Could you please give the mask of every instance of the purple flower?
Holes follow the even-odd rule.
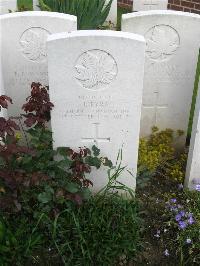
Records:
[[[187,225],[185,221],[179,221],[178,225],[179,223],[179,226],[180,229],[184,229],[188,226]]]
[[[191,215],[188,220],[188,222],[191,226],[194,222],[195,224],[195,221],[193,217]]]
[[[187,238],[186,241],[187,244],[191,244],[192,242],[193,241],[189,238]]]
[[[166,256],[169,256],[169,252],[167,248],[164,252],[165,257]]]
[[[200,192],[200,184],[197,184],[195,187],[196,191]]]
[[[172,204],[173,203],[176,203],[177,200],[174,198],[175,199],[171,199]]]
[[[176,215],[175,218],[176,221],[180,221],[182,217],[180,214],[180,213]]]
[[[185,216],[185,211],[180,211],[180,214],[182,217]]]

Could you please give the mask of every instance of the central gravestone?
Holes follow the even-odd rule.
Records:
[[[51,121],[54,143],[54,147],[71,147],[76,149],[85,146],[91,148],[94,144],[100,148],[102,156],[106,156],[115,163],[119,149],[123,148],[123,164],[132,170],[133,175],[136,176],[139,135],[141,100],[143,84],[144,56],[145,43],[142,36],[126,33],[110,31],[80,31],[67,34],[56,34],[49,37],[48,46],[48,66],[50,86],[50,98],[55,106],[52,112]],[[100,175],[98,171],[93,173],[94,189],[96,191],[106,184],[107,178],[107,174],[104,170]],[[131,176],[126,176],[123,182],[134,189],[136,180]]]
[[[21,109],[22,104],[26,101],[26,97],[30,95],[31,83],[34,82],[39,82],[44,85],[48,85],[47,63],[46,42],[47,38],[50,34],[64,31],[67,32],[72,30],[76,30],[76,17],[69,15],[50,12],[44,12],[34,11],[32,12],[19,12],[11,14],[0,15],[1,34],[2,60],[2,67],[4,83],[5,93],[13,99],[13,103],[8,110],[8,114],[12,116],[17,116],[22,112]]]
[[[148,136],[151,132],[151,127],[156,126],[160,129],[170,128],[174,130],[182,130],[187,133],[188,123],[194,85],[195,76],[198,57],[200,40],[200,15],[174,11],[148,11],[127,14],[122,16],[122,30],[125,31],[143,35],[146,40],[146,56],[145,63],[144,86],[141,127],[141,136]],[[185,140],[182,138],[182,144]]]

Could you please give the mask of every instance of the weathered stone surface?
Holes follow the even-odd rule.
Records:
[[[199,89],[198,96],[196,102],[195,113],[193,123],[192,135],[191,137],[189,154],[188,155],[188,159],[186,172],[185,185],[191,189],[194,189],[198,183],[200,186],[200,82],[199,84]]]
[[[15,11],[17,10],[17,0],[0,0],[0,14],[4,14],[9,13],[9,10],[14,12]]]
[[[117,23],[117,0],[113,0],[109,14],[106,20],[109,21],[111,21],[115,26]],[[106,1],[109,2],[109,0]]]
[[[76,17],[68,15],[50,12],[45,12],[34,11],[30,12],[19,12],[11,14],[2,15],[0,18],[0,22],[2,30],[1,40],[2,50],[2,65],[5,93],[12,98],[14,104],[9,109],[8,114],[14,116],[18,115],[22,112],[21,107],[28,95],[30,95],[30,86],[32,82],[39,82],[46,86],[48,83],[46,50],[46,40],[49,35],[53,33],[66,31],[76,30]]]
[[[50,98],[55,106],[52,112],[51,121],[54,143],[54,147],[65,146],[75,148],[86,146],[90,148],[95,144],[100,148],[102,156],[106,156],[115,163],[119,149],[123,148],[123,160],[122,164],[127,166],[136,177],[139,134],[140,116],[141,108],[143,81],[144,55],[145,43],[142,36],[126,33],[111,31],[79,31],[66,34],[56,34],[49,37],[48,42],[48,53],[50,92]],[[102,171],[93,172],[92,179],[94,182],[94,190],[96,191],[106,184],[107,178],[106,170]],[[126,185],[135,188],[135,178],[124,172],[122,180]]]
[[[146,12],[139,12],[123,15],[122,22],[122,30],[143,35],[146,39],[146,55],[143,100],[141,130],[141,135],[146,136],[150,134],[152,126],[156,125],[161,129],[171,128],[175,130],[181,129],[187,132],[188,123],[193,91],[200,41],[200,15],[183,12],[169,11],[148,11]]]

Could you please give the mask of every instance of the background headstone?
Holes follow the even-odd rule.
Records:
[[[196,102],[195,113],[193,122],[192,137],[191,135],[190,147],[188,157],[187,167],[186,171],[185,186],[186,186],[191,189],[195,189],[195,185],[200,184],[200,81],[199,84],[199,89],[197,98]]]
[[[68,34],[56,34],[49,37],[48,44],[48,64],[50,92],[50,98],[54,105],[51,117],[51,122],[53,134],[54,147],[65,146],[75,148],[86,146],[90,148],[95,144],[100,148],[102,156],[106,156],[115,163],[119,149],[123,147],[123,165],[127,165],[132,171],[134,176],[136,176],[141,105],[142,97],[145,43],[143,37],[134,34],[111,31],[79,31]],[[93,172],[92,180],[94,181],[94,191],[98,190],[107,183],[107,172]],[[125,174],[126,178],[122,180],[125,184],[133,188],[135,187],[135,180],[132,176]]]
[[[157,10],[166,10],[168,5],[168,0],[134,0],[133,3],[133,11],[140,11]]]
[[[17,10],[17,0],[0,0],[0,14],[4,14],[9,13],[9,10],[13,11],[13,12]]]
[[[36,11],[40,11],[40,8],[38,7],[39,3],[39,1],[37,0],[33,0],[33,10]]]
[[[180,129],[187,132],[188,123],[193,91],[200,41],[200,16],[196,14],[192,14],[184,12],[168,11],[149,11],[145,12],[136,12],[122,16],[122,30],[143,35],[146,40],[146,56],[144,82],[143,105],[142,109],[141,136],[148,136],[151,131],[151,127],[155,125],[162,129],[170,128],[176,130]]]
[[[117,0],[113,0],[109,14],[106,20],[107,21],[111,21],[115,26],[117,23]],[[107,2],[108,4],[109,0],[107,0]]]
[[[0,96],[3,95],[5,95],[4,87],[3,82],[2,67],[1,60],[0,62]],[[6,110],[3,108],[1,108],[0,113],[0,117],[5,117],[6,115]]]
[[[46,39],[50,34],[58,32],[76,30],[76,17],[68,15],[50,12],[45,12],[33,11],[31,12],[19,12],[11,14],[3,15],[0,17],[0,21],[2,28],[1,45],[2,43],[2,61],[4,84],[6,94],[12,98],[14,104],[9,109],[8,114],[14,116],[18,115],[21,111],[21,107],[28,95],[30,95],[31,82],[39,82],[46,86],[48,83],[46,50]]]

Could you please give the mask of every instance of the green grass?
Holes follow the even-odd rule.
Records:
[[[200,78],[200,54],[199,52],[199,57],[197,65],[196,75],[194,87],[194,91],[193,93],[191,109],[190,114],[188,130],[188,134],[189,138],[191,136],[193,120],[195,109],[196,99],[198,91],[198,86]]]
[[[17,0],[17,4],[19,11],[20,9],[27,10],[33,10],[33,0]]]

